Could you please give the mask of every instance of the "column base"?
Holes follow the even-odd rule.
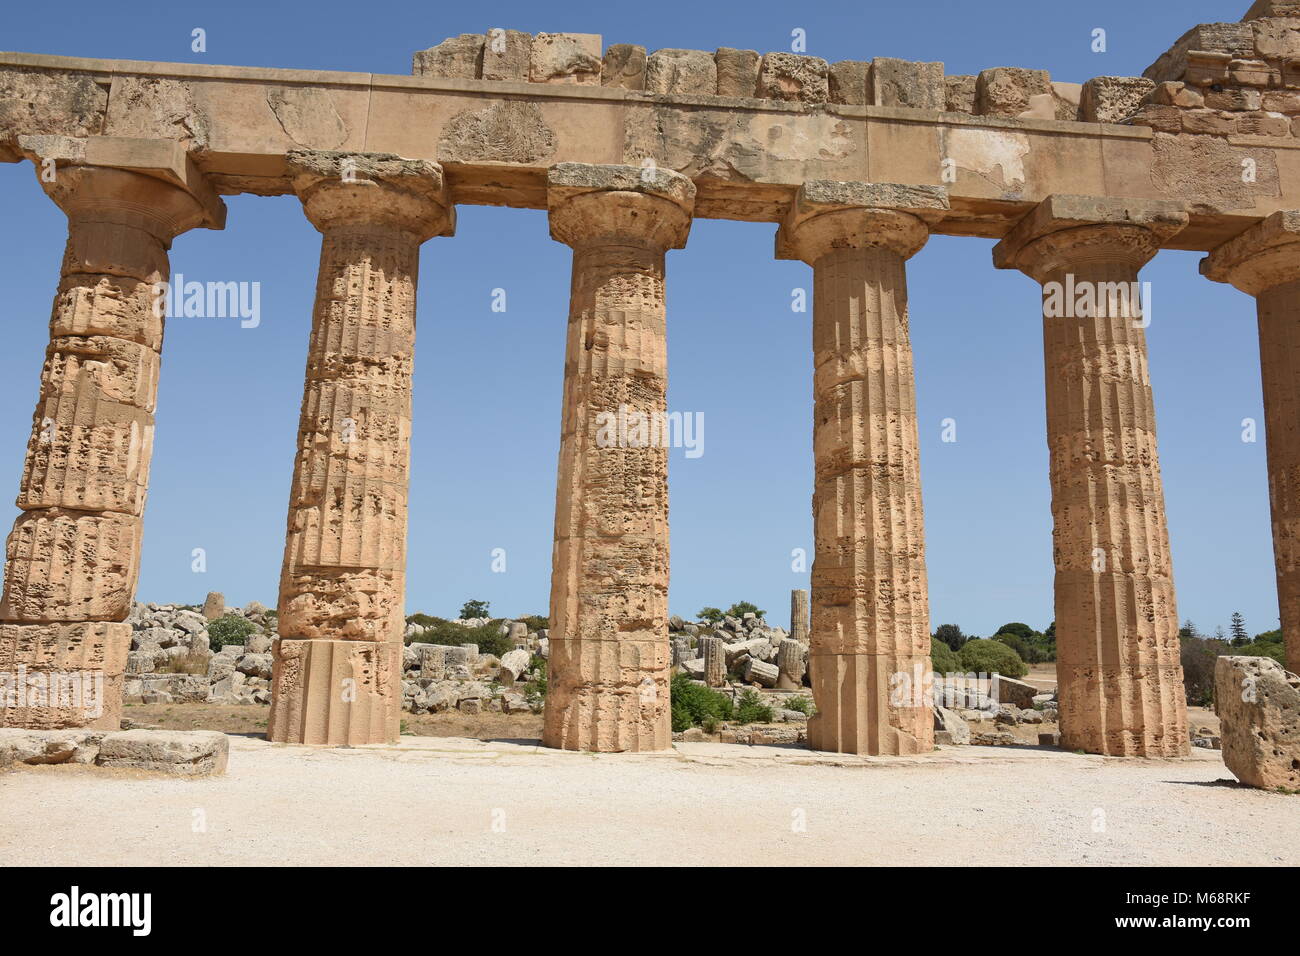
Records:
[[[670,705],[671,650],[667,641],[625,640],[597,641],[569,641],[551,638],[548,674],[553,675],[547,692],[543,744],[551,748],[593,752],[645,752],[672,749]]]
[[[1109,756],[1164,757],[1186,756],[1190,751],[1186,713],[1185,693],[1181,667],[1175,665],[1151,670],[1077,668],[1058,672],[1060,715],[1060,744],[1062,748]]]
[[[808,745],[812,750],[861,755],[909,755],[933,751],[932,666],[928,658],[900,658],[884,655],[854,654],[814,654],[809,659],[812,690],[817,711],[808,722]]]
[[[275,742],[330,746],[397,743],[400,730],[402,644],[397,643],[315,639],[280,639],[273,646],[272,704],[266,738]]]
[[[116,730],[120,727],[124,668],[133,632],[129,624],[116,622],[84,622],[78,623],[0,624],[0,727],[31,729],[82,728]]]

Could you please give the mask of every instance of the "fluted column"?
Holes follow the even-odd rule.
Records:
[[[1274,214],[1223,245],[1202,261],[1201,273],[1216,281],[1227,282],[1256,298],[1259,344],[1265,416],[1266,445],[1278,600],[1289,671],[1300,672],[1300,211],[1283,211]]]
[[[412,374],[419,247],[429,236],[451,234],[454,216],[438,165],[383,154],[289,153],[295,187],[309,219],[323,235],[279,598],[279,640],[274,648],[273,699],[267,737],[274,741],[326,745],[396,742],[399,728]]]
[[[1138,283],[1139,270],[1188,219],[1180,204],[1053,196],[1038,206],[994,250],[995,265],[1025,272],[1044,285],[1044,343],[1048,439],[1054,529],[1056,637],[1062,747],[1109,755],[1170,756],[1187,753],[1189,747],[1173,576],[1157,447],[1155,417]]]
[[[690,179],[668,171],[566,163],[551,167],[548,184],[551,236],[573,248],[571,297],[567,342],[551,600],[550,656],[543,742],[550,747],[589,751],[652,751],[671,747],[669,683],[667,453],[653,423],[666,412],[666,361],[664,268],[665,250],[685,246],[695,191]]]
[[[874,755],[922,753],[933,749],[933,723],[928,683],[930,672],[928,606],[914,377],[908,327],[905,262],[928,241],[928,224],[947,208],[946,194],[940,188],[858,183],[805,183],[778,235],[778,256],[801,259],[814,268],[814,496],[815,557],[811,577],[811,636],[808,665],[817,713],[809,722],[808,743],[815,750]]]
[[[120,168],[69,165],[56,167],[54,180],[41,183],[67,215],[69,232],[50,322],[50,335],[17,504],[21,511],[7,542],[0,624],[0,726],[33,728],[86,727],[116,729],[120,723],[122,680],[132,630],[126,622],[137,585],[144,506],[147,492],[164,321],[163,299],[155,285],[169,279],[168,249],[175,236],[197,226],[222,227],[225,209],[213,195],[204,203],[173,182]]]

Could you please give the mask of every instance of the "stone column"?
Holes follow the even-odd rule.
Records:
[[[709,636],[699,638],[700,655],[704,662],[704,679],[706,684],[711,687],[722,687],[726,682],[727,671],[725,659],[724,642],[720,638]]]
[[[1172,756],[1186,753],[1189,747],[1174,589],[1144,330],[1151,317],[1140,310],[1138,271],[1188,219],[1180,204],[1053,195],[1022,220],[994,250],[995,265],[1025,272],[1044,285],[1044,338],[1048,440],[1054,526],[1055,602],[1062,746],[1100,754],[1134,756]]]
[[[791,625],[790,632],[792,638],[804,644],[809,643],[809,595],[807,590],[795,589],[791,593]]]
[[[927,591],[914,381],[906,300],[905,261],[928,241],[928,224],[948,207],[942,188],[811,181],[802,187],[777,237],[777,257],[802,259],[814,268],[814,497],[815,556],[811,579],[811,637],[808,666],[817,713],[809,724],[809,746],[816,750],[873,755],[922,753],[933,749]]]
[[[279,597],[279,638],[274,649],[272,704],[267,737],[273,741],[326,745],[396,742],[399,732],[412,371],[419,247],[430,236],[452,234],[454,218],[439,165],[382,154],[293,152],[288,161],[306,214],[323,236]]]
[[[1201,273],[1216,281],[1227,282],[1256,298],[1270,496],[1278,597],[1288,670],[1300,673],[1300,211],[1283,211],[1274,214],[1223,245],[1201,262]]]
[[[50,335],[17,504],[21,511],[8,538],[0,620],[0,726],[40,729],[68,727],[119,728],[123,676],[131,635],[128,617],[137,584],[144,506],[147,493],[166,299],[156,285],[169,279],[168,249],[174,237],[195,226],[222,227],[225,209],[213,194],[201,200],[174,182],[122,168],[70,165],[55,167],[55,179],[42,185],[68,216],[69,232],[50,322]]]
[[[666,407],[666,353],[664,287],[665,251],[685,246],[694,200],[694,183],[676,173],[625,166],[598,166],[564,163],[550,169],[548,187],[551,236],[573,248],[571,297],[567,343],[550,617],[552,629],[543,743],[550,747],[590,751],[652,751],[671,747],[669,684],[667,450],[659,439]]]

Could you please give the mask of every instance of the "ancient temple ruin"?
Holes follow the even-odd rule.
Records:
[[[1300,669],[1300,438],[1296,430],[1300,369],[1300,0],[1258,0],[1241,21],[1193,26],[1140,77],[1097,77],[1077,86],[1035,69],[992,67],[975,76],[945,76],[942,64],[883,59],[835,62],[798,54],[603,47],[600,36],[487,30],[416,53],[411,76],[95,60],[0,53],[0,160],[31,160],[45,189],[68,217],[69,233],[0,600],[0,671],[103,675],[111,704],[98,723],[115,728],[137,575],[163,335],[155,285],[168,279],[170,243],[190,229],[225,227],[224,194],[297,195],[322,244],[284,555],[269,737],[304,744],[383,743],[397,739],[417,265],[422,242],[452,235],[459,203],[549,209],[551,237],[573,248],[551,603],[552,647],[544,743],[571,750],[637,751],[669,748],[667,451],[654,447],[607,447],[596,438],[596,416],[623,406],[647,413],[666,410],[665,253],[684,247],[694,217],[776,224],[775,255],[808,263],[815,283],[811,357],[790,373],[815,377],[815,544],[808,657],[818,714],[809,728],[813,748],[859,754],[921,754],[934,746],[929,703],[892,696],[892,676],[929,668],[929,624],[913,366],[908,334],[906,263],[935,234],[997,238],[993,264],[1042,282],[1062,745],[1099,754],[1174,756],[1188,749],[1173,580],[1140,299],[1126,294],[1160,248],[1204,251],[1206,275],[1257,297],[1279,599],[1291,670]],[[0,710],[0,727],[76,727],[86,718],[60,703]],[[1061,289],[1101,290],[1084,314],[1058,314]]]

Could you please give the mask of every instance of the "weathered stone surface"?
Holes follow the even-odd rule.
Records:
[[[719,687],[725,683],[728,663],[724,648],[724,643],[721,638],[710,636],[704,636],[699,639],[700,656],[704,662],[703,678],[708,686]]]
[[[949,75],[944,77],[945,91],[945,104],[943,108],[948,111],[970,114],[974,114],[976,109],[977,91],[977,78],[973,75]]]
[[[130,730],[107,734],[100,742],[96,763],[103,767],[136,769],[182,776],[203,776],[225,773],[229,755],[229,740],[224,733],[205,731]]]
[[[431,48],[413,54],[412,75],[442,78],[457,78],[474,79],[480,76],[484,59],[485,36],[481,34],[464,34],[445,40]]]
[[[785,690],[796,690],[803,686],[803,679],[806,669],[807,647],[803,642],[793,638],[788,638],[780,641],[778,648],[776,662],[779,669],[778,688]]]
[[[1220,744],[1225,765],[1243,784],[1267,789],[1286,788],[1292,791],[1300,790],[1300,676],[1287,671],[1275,661],[1266,657],[1224,656],[1215,661],[1215,710],[1221,721]]]
[[[0,769],[16,763],[32,765],[59,764],[92,764],[98,754],[100,743],[108,731],[100,730],[36,730],[0,728]]]
[[[56,134],[73,137],[82,137],[102,134],[108,104],[108,83],[87,73],[68,71],[48,71],[6,67],[0,69],[0,141],[18,134]]]
[[[857,61],[845,60],[829,64],[827,76],[829,102],[848,105],[868,105],[868,80],[871,66],[870,61]]]
[[[809,104],[826,103],[829,98],[827,61],[821,58],[781,52],[764,54],[761,61],[758,85],[758,97]]]
[[[1119,123],[1136,114],[1143,100],[1154,93],[1155,85],[1150,79],[1142,77],[1106,77],[1091,78],[1083,85],[1080,103],[1080,119],[1087,122]]]
[[[527,671],[532,656],[527,650],[517,649],[506,654],[501,658],[500,667],[500,679],[506,683],[514,683]]]
[[[528,82],[531,60],[532,38],[530,33],[493,27],[486,32],[480,71],[481,79],[503,81]]]
[[[713,56],[704,51],[677,49],[660,49],[651,53],[647,59],[645,79],[645,90],[652,93],[690,95],[715,95],[718,87],[718,72]]]
[[[1038,692],[1036,687],[1023,681],[1017,680],[1000,674],[994,676],[992,682],[992,698],[1000,703],[1010,703],[1019,708],[1032,708],[1034,704],[1034,699]]]
[[[196,102],[191,85],[186,81],[163,77],[142,77],[115,75],[102,133],[107,136],[147,139],[155,138],[176,141],[188,149],[199,150],[207,148],[210,131],[210,122],[205,112]]]
[[[603,86],[643,91],[646,87],[647,56],[645,47],[631,44],[613,44],[605,51],[601,75],[601,82]]]
[[[790,634],[791,638],[805,644],[809,642],[809,596],[807,590],[797,589],[791,591],[791,621]]]
[[[775,687],[779,677],[779,670],[777,666],[751,657],[744,667],[743,678],[744,682],[760,684],[764,687]]]
[[[976,94],[976,112],[981,115],[1008,116],[1019,116],[1030,109],[1032,96],[1049,95],[1053,92],[1050,76],[1047,71],[1008,67],[999,67],[985,70],[978,75]]]
[[[529,79],[534,82],[563,83],[582,85],[599,85],[601,81],[602,63],[601,53],[602,39],[599,35],[587,34],[539,33],[532,38]]]
[[[757,94],[761,56],[755,51],[723,47],[716,50],[713,58],[715,63],[717,76],[717,95],[745,98],[754,98]]]
[[[540,163],[550,158],[556,151],[556,138],[554,132],[546,123],[537,103],[512,99],[496,102],[482,109],[469,109],[456,114],[447,124],[438,146],[439,160],[445,162],[483,162]]]
[[[945,110],[946,100],[943,67],[942,62],[915,62],[883,57],[873,59],[868,81],[868,104],[880,106],[893,106],[933,110]]]
[[[942,706],[934,706],[934,725],[937,739],[939,731],[947,734],[948,742],[953,745],[968,745],[971,741],[971,732],[969,724],[957,713]]]
[[[223,593],[214,591],[208,593],[203,606],[202,613],[203,617],[209,621],[214,620],[223,616],[225,612],[225,599]]]
[[[390,642],[323,640],[290,640],[281,638],[274,646],[273,694],[267,736],[272,741],[329,746],[394,743],[398,738],[401,697],[401,645]]]

